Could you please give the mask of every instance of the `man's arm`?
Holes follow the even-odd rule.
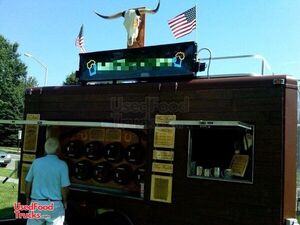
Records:
[[[26,204],[29,205],[30,203],[30,199],[31,201],[30,197],[32,185],[32,182],[30,182],[26,181],[25,190],[26,200]]]
[[[69,190],[68,187],[63,187],[61,188],[62,200],[65,210],[67,207],[67,199]]]

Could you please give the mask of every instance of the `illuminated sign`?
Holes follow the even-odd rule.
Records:
[[[121,80],[135,79],[139,80],[163,77],[190,76],[194,76],[197,69],[196,57],[197,47],[195,42],[186,42],[184,43],[154,46],[139,48],[115,50],[98,52],[84,53],[80,54],[80,67],[78,75],[80,81],[86,81]]]

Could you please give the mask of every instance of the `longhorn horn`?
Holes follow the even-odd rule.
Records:
[[[125,11],[120,12],[110,16],[105,16],[100,14],[95,11],[93,12],[100,17],[101,17],[105,19],[113,19],[121,17],[125,17],[124,16]]]
[[[160,0],[158,0],[158,4],[156,8],[155,9],[143,8],[139,9],[139,12],[142,13],[149,13],[154,14],[159,10],[160,4]]]

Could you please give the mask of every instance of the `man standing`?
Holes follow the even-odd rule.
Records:
[[[60,160],[56,154],[56,151],[60,148],[60,144],[58,138],[49,138],[45,143],[45,151],[47,155],[43,157],[34,160],[30,169],[26,177],[26,198],[27,204],[34,203],[41,205],[50,205],[51,203],[54,205],[54,209],[50,211],[35,211],[35,213],[40,213],[41,217],[38,219],[27,219],[27,225],[39,225],[44,224],[63,225],[65,216],[65,210],[67,206],[67,201],[68,187],[70,184],[68,169],[67,164],[62,160]]]

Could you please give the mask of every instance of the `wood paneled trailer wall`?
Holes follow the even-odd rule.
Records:
[[[296,108],[297,86],[296,81],[286,76],[263,76],[261,77],[250,77],[207,79],[196,79],[189,81],[121,84],[90,86],[70,86],[35,88],[27,91],[25,105],[26,113],[40,114],[40,120],[79,121],[92,121],[142,124],[146,125],[147,134],[146,170],[144,199],[125,197],[118,195],[96,193],[90,190],[82,191],[78,188],[71,191],[69,201],[69,211],[73,213],[69,224],[75,224],[81,220],[97,223],[97,209],[103,208],[114,209],[127,215],[135,225],[236,225],[282,225],[286,218],[295,217],[296,165]],[[226,182],[218,180],[202,179],[194,179],[187,176],[189,128],[183,126],[176,128],[173,168],[172,198],[170,203],[163,203],[150,200],[153,149],[154,119],[156,114],[175,114],[178,120],[240,121],[254,126],[253,167],[253,179],[251,183],[235,182]]]

